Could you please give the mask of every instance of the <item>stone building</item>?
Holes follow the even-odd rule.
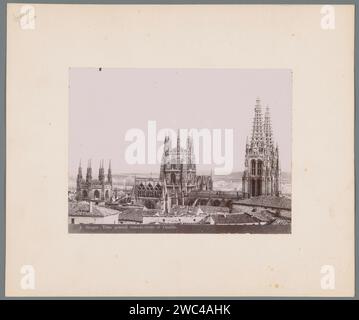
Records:
[[[160,170],[160,181],[162,182],[166,181],[167,189],[169,193],[177,193],[179,194],[183,191],[187,193],[196,188],[196,167],[192,141],[191,137],[187,136],[186,148],[181,147],[180,135],[178,131],[177,138],[177,142],[176,147],[172,148],[171,140],[169,136],[165,136],[163,155]]]
[[[119,212],[116,210],[111,209],[107,207],[94,205],[92,201],[79,201],[77,202],[69,202],[69,208],[68,223],[71,224],[118,224],[118,220]]]
[[[186,142],[186,148],[181,147],[180,135],[178,131],[176,147],[172,148],[171,140],[169,136],[166,136],[164,142],[164,149],[161,163],[159,180],[163,183],[163,202],[166,199],[173,204],[185,204],[189,193],[196,190],[212,190],[213,185],[211,176],[196,176],[196,167],[194,151],[192,138],[188,135]]]
[[[90,200],[98,202],[103,201],[109,201],[112,197],[112,181],[111,162],[109,162],[107,177],[105,176],[104,161],[101,161],[99,170],[98,179],[93,179],[92,174],[91,160],[89,160],[85,179],[83,179],[82,172],[81,161],[78,169],[77,181],[76,186],[76,200],[80,201],[83,200]]]
[[[281,175],[278,145],[274,145],[269,108],[267,107],[263,119],[261,103],[258,97],[254,110],[254,115],[251,140],[246,142],[245,161],[245,168],[242,179],[242,191],[245,197],[251,197],[265,195],[272,195],[279,196],[281,192]]]
[[[162,195],[162,188],[159,180],[158,179],[143,177],[135,177],[134,185],[135,195],[136,198],[160,198]]]
[[[213,182],[212,175],[199,175],[201,176],[196,176],[196,191],[208,191],[213,190]]]
[[[192,138],[188,136],[186,142],[185,148],[181,146],[180,134],[178,133],[175,147],[172,147],[170,136],[165,136],[163,154],[160,167],[160,173],[159,178],[146,178],[136,177],[131,197],[137,204],[141,204],[150,209],[155,208],[162,207],[164,212],[168,212],[173,205],[182,205],[187,204],[188,196],[192,191],[201,190],[212,190],[213,186],[212,175],[201,175],[197,176],[196,171],[196,166]]]
[[[162,185],[158,178],[135,177],[134,186],[132,190],[132,194],[131,196],[137,204],[143,204],[147,208],[151,209],[156,207],[161,200],[162,196]]]

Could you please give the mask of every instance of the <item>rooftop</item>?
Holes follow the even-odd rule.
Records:
[[[170,212],[171,215],[177,215],[175,216],[184,215],[191,215],[195,214],[195,208],[194,208],[190,206],[175,205],[171,207]]]
[[[213,213],[229,213],[229,209],[228,207],[214,206],[208,206],[202,205],[197,207],[204,213],[210,214]]]
[[[118,219],[120,221],[129,221],[142,223],[143,221],[143,217],[141,212],[137,212],[133,211],[134,212],[120,213]]]
[[[281,196],[261,196],[257,197],[253,197],[248,199],[238,200],[232,203],[235,205],[240,205],[257,206],[282,209],[291,210],[291,199]]]
[[[92,204],[92,212],[90,212],[90,206],[89,202],[83,201],[79,202],[69,202],[68,205],[69,205],[68,210],[70,216],[77,216],[98,217],[103,217],[118,214],[118,211],[105,207],[99,206]]]
[[[260,221],[259,220],[246,214],[229,214],[227,215],[221,214],[217,215],[213,215],[210,217],[214,220],[215,224],[234,224],[253,223],[257,223]]]
[[[271,222],[275,220],[276,218],[273,213],[268,210],[262,210],[259,212],[250,212],[249,215],[261,221],[267,222]]]

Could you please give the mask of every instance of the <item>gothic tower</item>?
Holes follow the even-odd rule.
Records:
[[[82,176],[82,172],[81,161],[78,169],[77,179],[76,198],[79,202],[83,200],[89,201],[89,200],[97,202],[102,201],[111,201],[112,195],[112,181],[111,164],[109,164],[108,174],[107,177],[107,182],[105,176],[104,161],[101,159],[99,169],[98,179],[92,179],[92,169],[91,160],[89,160],[88,163],[86,175],[86,180],[83,180]]]
[[[83,178],[82,173],[81,160],[80,160],[78,169],[76,188],[76,194],[78,199],[78,196],[81,190],[81,185]]]
[[[196,172],[196,168],[194,151],[193,144],[193,140],[191,135],[188,135],[187,140],[187,157],[188,175],[186,176],[187,182],[194,183],[195,183]]]
[[[170,136],[166,135],[164,141],[164,147],[163,154],[161,162],[160,171],[160,180],[163,181],[164,181],[166,168],[170,163],[169,155],[170,151],[170,146],[171,142],[169,137]]]
[[[274,145],[269,108],[267,106],[264,116],[264,122],[263,119],[262,110],[259,98],[257,98],[254,110],[254,115],[251,140],[248,143],[248,137],[246,143],[245,164],[245,168],[242,179],[242,188],[243,194],[247,197],[266,195],[274,195],[279,196],[281,184],[280,178],[279,147],[274,148]]]
[[[164,147],[160,170],[160,180],[164,186],[166,183],[167,197],[170,197],[172,203],[184,203],[184,197],[187,197],[188,193],[196,187],[195,183],[196,181],[196,167],[194,158],[192,138],[187,136],[186,147],[181,147],[181,138],[178,130],[176,141],[176,145],[172,148],[170,138],[167,134],[164,141]]]
[[[100,183],[103,184],[105,182],[105,178],[104,167],[103,161],[104,160],[100,161],[99,173],[98,178]]]
[[[86,182],[89,183],[91,183],[92,177],[92,171],[91,164],[91,160],[89,160],[88,163],[86,178]]]
[[[110,159],[109,164],[108,172],[107,177],[108,182],[112,187],[112,174],[111,165],[111,161]]]

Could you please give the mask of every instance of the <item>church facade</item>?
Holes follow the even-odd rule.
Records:
[[[92,171],[91,160],[90,160],[87,167],[86,178],[83,180],[81,162],[79,165],[76,184],[76,200],[80,201],[84,200],[91,201],[109,201],[112,197],[113,188],[112,187],[112,179],[111,162],[109,162],[107,177],[105,176],[104,161],[101,161],[99,170],[98,179],[93,179],[92,175]]]
[[[279,155],[279,149],[273,140],[271,120],[269,108],[267,107],[263,118],[261,103],[258,97],[254,110],[254,115],[251,140],[249,142],[247,137],[245,156],[245,168],[242,179],[242,192],[245,197],[252,197],[265,195],[278,196],[281,194],[281,175]]]

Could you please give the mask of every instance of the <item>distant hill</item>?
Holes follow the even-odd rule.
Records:
[[[230,180],[234,181],[237,180],[241,180],[243,175],[243,172],[234,172],[228,175],[214,175],[213,178],[214,181],[219,180]]]

